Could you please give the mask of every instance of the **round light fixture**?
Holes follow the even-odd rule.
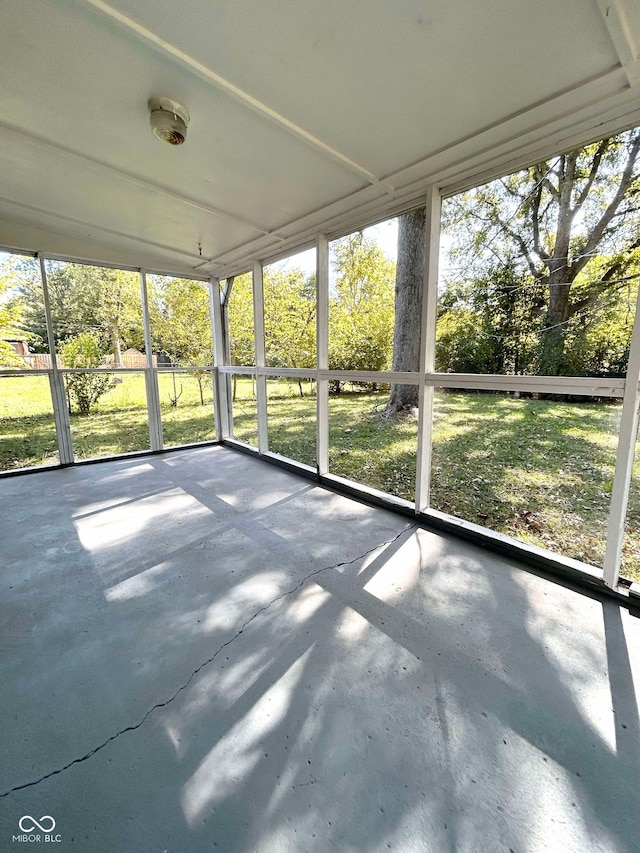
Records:
[[[187,110],[173,100],[166,98],[151,98],[148,104],[150,111],[150,122],[153,133],[159,139],[171,145],[180,145],[186,140],[187,127],[190,118]]]

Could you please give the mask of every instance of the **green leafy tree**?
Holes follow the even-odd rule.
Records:
[[[246,273],[241,275],[227,279],[224,292],[223,312],[226,332],[225,339],[226,355],[230,364],[237,365],[251,366],[255,365],[255,345],[253,299],[253,286],[251,273]],[[237,389],[237,378],[234,373],[233,377],[232,400],[236,401]]]
[[[47,280],[56,345],[85,332],[95,335],[104,349],[110,352],[113,366],[122,366],[122,351],[128,347],[142,348],[144,339],[139,274],[127,271],[69,263],[49,262]],[[32,279],[23,282],[21,289],[25,310],[24,322],[34,336],[42,341],[40,348],[46,349],[46,326],[40,281]]]
[[[335,292],[330,296],[329,368],[339,370],[362,370],[379,371],[388,369],[391,363],[393,335],[395,265],[384,254],[377,244],[359,232],[338,240],[334,245],[334,265],[336,276]],[[337,382],[331,384],[334,391],[341,390],[341,383]]]
[[[456,305],[444,312],[438,320],[436,339],[436,371],[445,372],[478,373],[484,372],[487,358],[486,341],[481,334],[481,320],[472,308]]]
[[[187,279],[149,277],[149,297],[152,333],[154,348],[168,356],[175,365],[207,365],[212,363],[212,336],[209,306],[209,293],[206,285],[201,282]]]
[[[614,288],[605,289],[599,296],[593,311],[575,313],[567,324],[564,359],[569,370],[578,375],[611,375],[624,376],[627,368],[640,276],[640,251],[636,250],[637,262],[628,268],[628,275]],[[611,258],[602,258],[601,263],[606,268],[610,268]],[[576,284],[576,294],[580,293],[582,283],[578,280]]]
[[[497,267],[486,276],[470,282],[450,281],[440,294],[437,327],[436,354],[436,369],[440,371],[509,374],[539,374],[540,339],[544,331],[546,292],[544,287],[527,275],[518,276],[514,267]],[[638,288],[637,281],[640,264],[636,264],[620,286],[603,290],[590,311],[573,314],[567,323],[564,346],[564,370],[572,375],[623,375],[627,365]],[[593,261],[609,269],[611,258],[601,258]],[[575,284],[576,295],[582,290],[579,278]]]
[[[252,277],[250,272],[227,280],[228,297],[225,301],[224,308],[228,333],[227,342],[228,355],[232,364],[250,366],[255,365],[255,343],[253,317],[253,294]]]
[[[316,285],[314,275],[306,277],[301,270],[286,272],[275,270],[266,270],[264,277],[265,334],[265,354],[267,366],[274,367],[314,368],[316,364]],[[302,382],[298,381],[300,395],[303,396]]]
[[[25,335],[21,325],[22,307],[16,293],[17,280],[15,271],[3,264],[0,268],[0,366],[21,367],[26,366],[22,358],[18,356],[13,347],[8,343],[6,339],[23,339]]]
[[[497,262],[507,266],[513,263],[516,276],[527,276],[545,294],[539,342],[538,370],[543,374],[558,375],[571,370],[571,359],[567,347],[575,321],[599,308],[611,293],[623,287],[637,260],[637,251],[640,247],[640,129],[636,129],[574,150],[453,198],[445,204],[445,231],[454,241],[454,255],[471,281],[481,279]]]
[[[436,370],[446,372],[517,374],[537,372],[538,332],[542,324],[541,307],[544,303],[544,290],[528,277],[518,277],[513,267],[498,267],[482,278],[470,282],[452,281],[447,284],[440,295],[436,334]]]
[[[284,366],[298,368],[314,368],[316,361],[316,331],[315,276],[305,277],[301,269],[288,273],[277,271],[266,271],[264,279],[265,329],[265,349],[267,366]]]
[[[20,303],[22,307],[22,320],[27,338],[32,349],[37,353],[47,353],[49,349],[42,286],[40,275],[35,276],[26,261],[21,259],[15,264],[20,271],[20,275],[18,288]],[[60,286],[61,279],[56,276],[52,276],[49,282],[49,295],[51,308],[54,318],[62,318],[75,310],[71,300],[66,300],[66,290]],[[73,337],[74,331],[63,335],[59,328],[56,340],[61,343],[68,337]]]
[[[165,354],[174,366],[205,366],[213,363],[209,292],[206,285],[196,280],[149,276],[148,288],[152,334],[154,349]],[[194,370],[193,374],[198,382],[201,406],[205,404],[204,387],[211,382],[211,373],[207,370]],[[173,374],[174,393],[171,399],[172,405],[176,406],[180,395],[176,386],[176,375]]]
[[[71,403],[75,402],[80,415],[88,415],[92,406],[109,390],[110,380],[109,375],[89,373],[71,373],[67,375],[66,386],[70,413],[72,408]],[[95,335],[85,332],[67,340],[60,349],[60,354],[63,365],[70,368],[95,368],[101,366],[104,355],[101,349],[99,341]]]

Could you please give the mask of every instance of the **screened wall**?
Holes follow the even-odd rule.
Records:
[[[9,471],[120,455],[216,440],[211,309],[211,286],[209,282],[64,260],[5,253],[0,258],[5,318],[0,376],[0,471]]]
[[[228,398],[222,436],[250,443],[264,455],[280,455],[315,469],[324,480],[360,488],[465,530],[484,530],[519,541],[531,553],[554,552],[572,566],[589,566],[612,587],[617,585],[621,554],[624,578],[640,581],[634,463],[638,400],[638,221],[631,204],[610,216],[614,184],[637,141],[635,130],[618,138],[607,151],[607,140],[581,150],[574,161],[564,156],[457,195],[444,197],[435,189],[429,192],[421,221],[424,256],[410,261],[425,285],[421,302],[403,306],[397,295],[403,260],[390,248],[399,228],[420,224],[420,210],[335,239],[318,238],[315,281],[317,333],[314,347],[307,345],[304,368],[281,353],[292,353],[304,336],[294,326],[314,288],[288,295],[291,317],[272,318],[274,263],[256,265],[242,276],[244,310],[229,306],[230,278],[221,286],[222,316],[227,322],[232,348],[221,349],[219,364]],[[561,217],[554,211],[556,187],[570,173],[574,195],[564,265],[557,244]],[[417,351],[408,363],[399,356],[402,328],[412,325],[407,316],[398,323],[398,310],[420,318]],[[248,360],[237,345],[241,317],[253,316]],[[601,162],[608,159],[599,193],[590,198]],[[303,283],[306,266],[289,257],[289,266]],[[538,217],[529,244],[525,229],[530,210]],[[406,405],[393,407],[398,394]]]
[[[321,235],[297,254],[258,262],[227,277],[210,281],[26,255],[3,255],[4,304],[13,309],[18,294],[22,305],[9,324],[2,370],[2,469],[6,471],[220,440],[250,447],[266,458],[287,460],[325,480],[470,531],[509,537],[531,551],[551,551],[616,588],[621,562],[624,578],[640,580],[640,500],[634,468],[640,370],[640,323],[637,310],[640,257],[632,239],[625,248],[619,217],[596,250],[587,237],[598,217],[596,202],[589,208],[586,172],[573,244],[565,248],[574,265],[551,278],[553,245],[543,246],[540,230],[533,229],[533,243],[521,246],[526,211],[546,205],[561,170],[561,158],[553,159],[545,173],[531,169],[445,199],[437,188],[429,189],[424,205],[363,230],[330,238]],[[572,294],[569,309],[558,323],[549,322],[554,294]],[[558,358],[558,328],[562,337],[562,358]]]

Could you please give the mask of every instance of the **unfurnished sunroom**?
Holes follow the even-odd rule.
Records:
[[[640,10],[631,0],[546,2],[236,3],[71,0],[50,4],[6,0],[2,8],[0,131],[0,431],[4,733],[0,849],[54,841],[59,850],[616,850],[637,850],[640,644],[640,455],[636,452],[640,370]]]

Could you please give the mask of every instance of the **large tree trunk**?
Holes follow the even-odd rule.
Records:
[[[558,276],[551,273],[549,284],[549,302],[542,334],[539,371],[541,375],[561,375],[564,371],[564,358],[566,330],[571,311],[569,299],[570,285],[567,281],[553,281],[557,278],[567,278],[566,274]]]
[[[114,366],[119,368],[123,367],[121,348],[119,331],[117,323],[112,323],[110,326],[110,332],[112,352],[114,360]]]
[[[576,176],[576,167],[579,151],[575,150],[561,157],[558,184],[558,215],[553,252],[546,260],[548,271],[549,301],[542,336],[540,360],[540,374],[545,375],[562,375],[564,366],[564,350],[567,322],[570,316],[570,290],[572,281],[569,254],[574,213],[572,198]]]
[[[423,208],[399,217],[397,266],[396,270],[394,335],[392,371],[419,371],[422,301],[424,274],[424,236],[426,212]],[[392,384],[390,396],[385,412],[389,416],[413,410],[418,406],[418,385]]]

